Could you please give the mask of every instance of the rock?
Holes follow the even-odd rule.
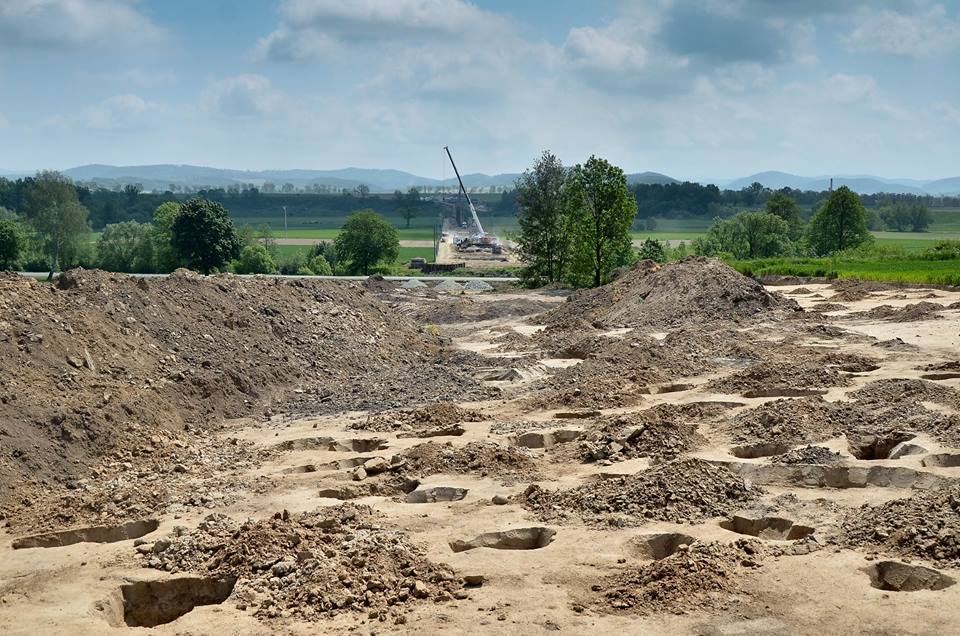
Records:
[[[955,580],[934,569],[921,566],[910,565],[894,561],[880,561],[876,566],[879,588],[887,590],[901,592],[924,590],[940,590],[953,585]]]
[[[891,449],[888,458],[891,459],[899,459],[906,456],[913,455],[923,454],[928,452],[927,449],[921,446],[907,442],[902,442]]]
[[[355,469],[352,475],[352,479],[355,481],[361,481],[367,478],[367,473],[363,466],[360,466]]]
[[[472,586],[482,586],[485,581],[485,576],[480,574],[475,574],[473,575],[465,575],[463,578],[465,585]]]
[[[492,503],[496,505],[504,505],[509,503],[509,499],[505,496],[501,494],[496,494],[492,499]]]
[[[80,369],[83,365],[83,361],[75,356],[67,356],[66,360],[70,366]]]
[[[281,578],[286,576],[295,570],[295,564],[288,561],[282,561],[271,566],[271,573],[275,576]]]
[[[362,467],[368,475],[375,475],[390,470],[390,463],[385,458],[379,457],[375,457],[365,462]]]
[[[426,584],[418,580],[414,584],[411,590],[412,595],[417,598],[426,598],[429,594],[429,589]]]
[[[167,539],[160,539],[155,542],[152,546],[152,551],[157,554],[161,553],[170,547],[171,541]]]

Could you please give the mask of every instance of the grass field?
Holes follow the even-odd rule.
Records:
[[[400,247],[399,256],[395,263],[401,264],[408,262],[411,258],[420,257],[432,262],[434,256],[434,252],[432,247]],[[291,245],[278,245],[276,247],[278,258],[288,258],[298,253],[307,254],[311,248],[310,246]]]
[[[960,264],[956,261],[931,261],[910,259],[890,260],[838,260],[823,258],[825,259],[762,259],[750,261],[730,261],[729,264],[742,273],[753,276],[774,275],[812,276],[821,277],[856,278],[867,280],[924,284],[953,285],[960,285]]]

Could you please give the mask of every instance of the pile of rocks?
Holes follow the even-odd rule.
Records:
[[[746,572],[760,567],[759,545],[756,541],[740,540],[732,544],[694,542],[690,545],[680,545],[674,554],[651,562],[630,565],[621,572],[607,577],[591,588],[602,596],[595,604],[600,610],[646,614],[665,612],[677,613],[707,609],[722,609],[742,588],[741,580]]]
[[[955,566],[960,564],[960,485],[947,488],[923,492],[914,492],[909,498],[893,500],[874,506],[867,504],[849,513],[842,523],[841,529],[845,543],[852,547],[872,546],[884,553],[925,558]]]
[[[543,520],[563,520],[572,515],[582,518],[585,523],[601,523],[620,526],[639,525],[653,519],[678,523],[692,522],[728,514],[757,499],[762,491],[749,485],[726,468],[698,459],[685,458],[672,461],[637,474],[611,477],[567,490],[548,491],[536,485],[530,486],[522,497],[522,504]]]
[[[477,410],[464,408],[449,402],[440,402],[419,407],[388,411],[370,416],[362,421],[357,421],[350,424],[351,429],[365,430],[381,432],[412,432],[427,433],[435,431],[439,434],[445,430],[464,422],[478,422],[484,419],[483,414]]]
[[[534,479],[538,477],[537,465],[532,453],[522,448],[489,442],[474,441],[462,446],[455,446],[450,443],[429,442],[418,445],[395,456],[397,462],[402,461],[403,470],[407,475],[425,476],[435,474],[474,474],[478,476],[488,476],[518,480]]]
[[[238,577],[234,594],[238,607],[264,619],[292,617],[314,621],[344,612],[360,612],[368,617],[403,624],[409,604],[422,600],[438,601],[466,598],[462,582],[448,566],[431,563],[405,533],[382,527],[370,507],[347,504],[292,516],[285,511],[265,520],[238,522],[220,514],[209,515],[193,532],[179,526],[170,537],[152,541],[139,541],[136,551],[146,566],[172,572],[194,572]]]

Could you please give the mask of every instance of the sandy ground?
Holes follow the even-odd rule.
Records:
[[[262,622],[230,602],[199,607],[171,623],[151,629],[157,634],[476,633],[529,634],[547,633],[668,634],[960,634],[960,584],[938,591],[895,593],[873,588],[866,571],[871,565],[866,552],[832,547],[806,555],[774,557],[744,581],[746,595],[728,611],[644,615],[577,611],[577,600],[589,596],[591,585],[617,566],[633,536],[679,530],[701,539],[732,541],[741,536],[719,527],[718,519],[683,527],[655,521],[640,527],[599,529],[581,524],[563,524],[552,543],[540,549],[505,552],[488,548],[453,554],[447,542],[497,530],[541,525],[518,504],[491,505],[493,495],[517,495],[527,484],[505,486],[499,479],[459,475],[433,475],[422,486],[452,486],[470,489],[466,498],[458,502],[414,505],[379,496],[358,500],[381,511],[423,545],[432,560],[448,563],[460,574],[483,574],[487,581],[463,600],[417,606],[405,625],[388,625],[345,614],[320,623]],[[165,577],[163,573],[127,565],[133,541],[102,544],[84,543],[55,548],[11,549],[12,537],[0,534],[0,634],[99,634],[146,629],[123,627],[117,589],[126,581]],[[881,368],[856,378],[853,386],[831,390],[826,399],[836,399],[874,379],[916,377],[918,364],[957,356],[960,345],[960,311],[951,311],[943,320],[912,323],[846,321],[841,326],[883,339],[898,337],[919,347],[919,351],[886,356]],[[386,456],[423,441],[381,433],[345,432],[346,422],[363,414],[295,419],[278,416],[268,423],[233,421],[227,434],[268,446],[284,440],[326,435],[336,438],[382,436],[389,441]],[[221,512],[238,518],[265,517],[283,509],[296,512],[339,503],[314,494],[332,479],[329,473],[282,474],[282,486],[264,495],[252,494]],[[766,496],[790,493],[805,501],[829,501],[846,507],[910,495],[908,490],[893,488],[834,489],[774,486]],[[634,472],[647,466],[644,459],[606,468],[596,464],[550,463],[542,486],[571,487],[604,472]],[[293,451],[254,470],[255,474],[278,475],[290,467],[355,456],[351,452]],[[688,390],[651,396],[642,406],[712,399],[735,399],[750,407],[767,400],[709,393],[700,382]],[[491,321],[457,340],[460,347],[478,352],[490,347],[490,328],[517,320]],[[848,458],[847,463],[909,467],[950,477],[960,476],[960,468],[921,468],[919,456],[867,463]],[[883,304],[900,306],[916,301],[921,292],[906,291],[907,298],[891,300],[892,290],[848,305],[848,313]],[[490,421],[467,424],[463,437],[442,439],[461,445],[473,440],[508,439],[490,432]],[[195,526],[210,510],[161,518],[161,527],[150,537],[161,537],[176,525]],[[500,421],[518,416],[505,402],[466,404]],[[736,461],[721,440],[696,455],[719,461]],[[960,293],[937,292],[942,305],[960,300]],[[568,366],[577,360],[543,360],[544,366]],[[946,450],[927,438],[921,441],[932,452]],[[829,297],[827,286],[805,285],[809,289]],[[843,439],[826,444],[839,452],[846,448]],[[549,420],[549,411],[525,418]],[[798,296],[801,305],[813,306],[809,297]],[[944,385],[960,387],[960,379],[943,381]],[[960,572],[945,570],[958,579]]]

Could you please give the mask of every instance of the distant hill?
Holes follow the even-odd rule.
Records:
[[[629,185],[638,184],[643,184],[647,185],[654,184],[664,184],[679,183],[679,181],[666,175],[655,172],[647,171],[645,172],[625,175]]]
[[[167,189],[171,183],[181,186],[192,186],[227,187],[234,184],[251,183],[258,186],[268,182],[279,186],[288,183],[298,187],[317,184],[350,189],[365,183],[374,192],[391,192],[417,186],[456,186],[456,178],[442,180],[424,177],[398,170],[351,168],[331,170],[279,170],[247,171],[187,165],[168,164],[133,166],[114,166],[98,164],[90,164],[62,171],[66,176],[79,181],[91,181],[109,187],[131,183],[140,183],[147,190]],[[511,186],[518,175],[514,173],[491,175],[475,173],[462,175],[465,187]]]
[[[846,186],[861,194],[890,193],[944,195],[954,195],[960,192],[960,177],[929,181],[910,179],[891,179],[868,175],[837,175],[833,177],[834,187]],[[731,181],[723,186],[732,190],[738,190],[757,182],[769,188],[776,189],[787,187],[803,190],[823,191],[829,188],[830,176],[805,177],[783,172],[767,171]]]

